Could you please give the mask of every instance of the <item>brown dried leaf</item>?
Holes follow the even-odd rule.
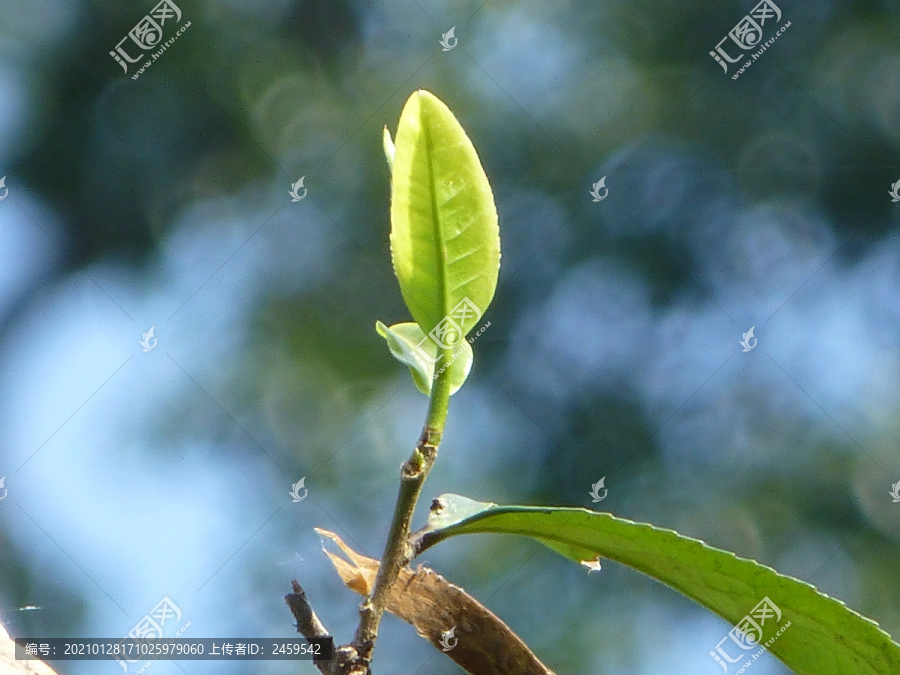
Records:
[[[500,619],[461,588],[451,583],[430,569],[420,566],[414,571],[408,567],[402,569],[388,599],[386,610],[414,626],[419,634],[472,675],[554,675],[537,658],[519,637]],[[377,573],[379,561],[358,554],[345,544],[337,534],[317,528],[318,533],[334,542],[349,560],[326,551],[340,577],[349,588],[364,596],[370,592]],[[446,651],[442,639],[445,633],[453,628],[456,645]]]

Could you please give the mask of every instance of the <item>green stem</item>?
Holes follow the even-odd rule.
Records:
[[[409,563],[414,555],[409,540],[410,526],[414,511],[424,483],[436,459],[448,412],[451,383],[449,377],[450,367],[438,374],[433,383],[425,425],[416,447],[401,469],[401,481],[388,537],[373,588],[369,596],[360,607],[360,620],[353,644],[358,656],[358,665],[365,669],[358,672],[370,673],[369,665],[374,648],[381,619],[392,587],[401,569]],[[444,357],[448,356],[449,350],[445,350]]]
[[[425,430],[429,429],[438,433],[438,437],[433,443],[436,448],[439,444],[448,412],[451,386],[450,373],[451,368],[447,367],[443,372],[439,373],[433,384],[428,411],[426,417]],[[444,357],[449,356],[449,350],[445,350]]]

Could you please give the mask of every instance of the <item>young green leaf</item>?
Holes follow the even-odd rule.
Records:
[[[408,366],[416,387],[426,396],[430,395],[436,369],[450,367],[450,395],[454,394],[464,383],[471,369],[473,358],[472,346],[465,340],[456,345],[451,353],[444,358],[441,354],[438,346],[432,339],[427,339],[418,324],[409,322],[401,323],[388,327],[380,321],[375,323],[377,332],[384,337],[393,356],[402,363]]]
[[[395,150],[394,144],[387,126],[384,126],[383,131],[383,148],[389,169],[392,169]]]
[[[475,327],[493,297],[499,272],[500,247],[496,208],[490,186],[473,145],[450,110],[431,93],[420,89],[409,98],[401,114],[394,146],[392,167],[391,246],[394,269],[407,307],[424,334],[439,326],[439,335],[446,336],[442,350],[451,350]],[[388,135],[384,135],[385,152],[389,155]]]
[[[590,562],[600,556],[623,563],[666,584],[724,618],[730,624],[738,625],[765,598],[779,609],[780,619],[771,612],[762,626],[762,644],[752,647],[735,665],[739,667],[764,645],[799,675],[877,675],[900,672],[900,647],[878,625],[802,581],[779,574],[773,569],[671,531],[579,508],[549,508],[514,506],[498,506],[454,495],[442,495],[433,505],[428,525],[416,535],[415,549],[418,554],[445,538],[458,534],[495,533],[527,535],[576,562]],[[725,652],[736,657],[741,650],[728,638]],[[717,644],[697,648],[716,655]],[[754,637],[752,623],[744,626]],[[768,642],[783,627],[783,631],[775,640]]]

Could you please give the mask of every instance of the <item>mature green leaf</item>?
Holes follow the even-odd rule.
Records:
[[[781,629],[787,627],[767,648],[800,675],[881,675],[900,672],[900,647],[873,622],[802,581],[780,574],[771,568],[671,531],[579,508],[503,507],[454,495],[444,495],[434,502],[427,527],[417,534],[417,554],[447,537],[459,534],[486,533],[520,534],[530,536],[570,559],[589,564],[600,556],[628,565],[672,587],[737,626],[748,615],[758,623],[752,613],[765,597],[780,610],[781,616],[770,615],[762,625],[761,645],[742,652],[730,637],[720,644],[731,658],[744,654],[732,667],[739,668]],[[717,644],[698,646],[701,651],[716,653]]]
[[[447,107],[431,93],[420,89],[409,98],[402,112],[397,131],[392,162],[391,245],[393,264],[407,308],[424,333],[431,333],[442,341],[444,350],[450,350],[474,328],[492,299],[498,279],[500,248],[497,215],[490,186],[474,147],[459,123]],[[385,152],[389,156],[388,134],[384,136]]]
[[[462,340],[447,357],[442,355],[438,346],[433,340],[427,339],[418,324],[409,322],[401,323],[388,327],[380,321],[375,323],[377,332],[384,337],[393,356],[402,363],[408,366],[416,387],[426,395],[430,395],[436,369],[440,369],[445,364],[450,363],[450,395],[454,394],[464,383],[472,367],[473,355],[471,346],[466,340]]]

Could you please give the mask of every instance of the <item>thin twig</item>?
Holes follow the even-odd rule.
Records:
[[[297,581],[293,579],[292,583],[293,593],[286,595],[285,600],[297,622],[297,631],[302,634],[305,638],[310,639],[330,637],[329,633],[321,622],[309,603],[304,591]],[[334,647],[334,660],[314,660],[314,664],[323,675],[346,675],[351,672],[349,665],[356,658],[356,652],[349,646]]]

